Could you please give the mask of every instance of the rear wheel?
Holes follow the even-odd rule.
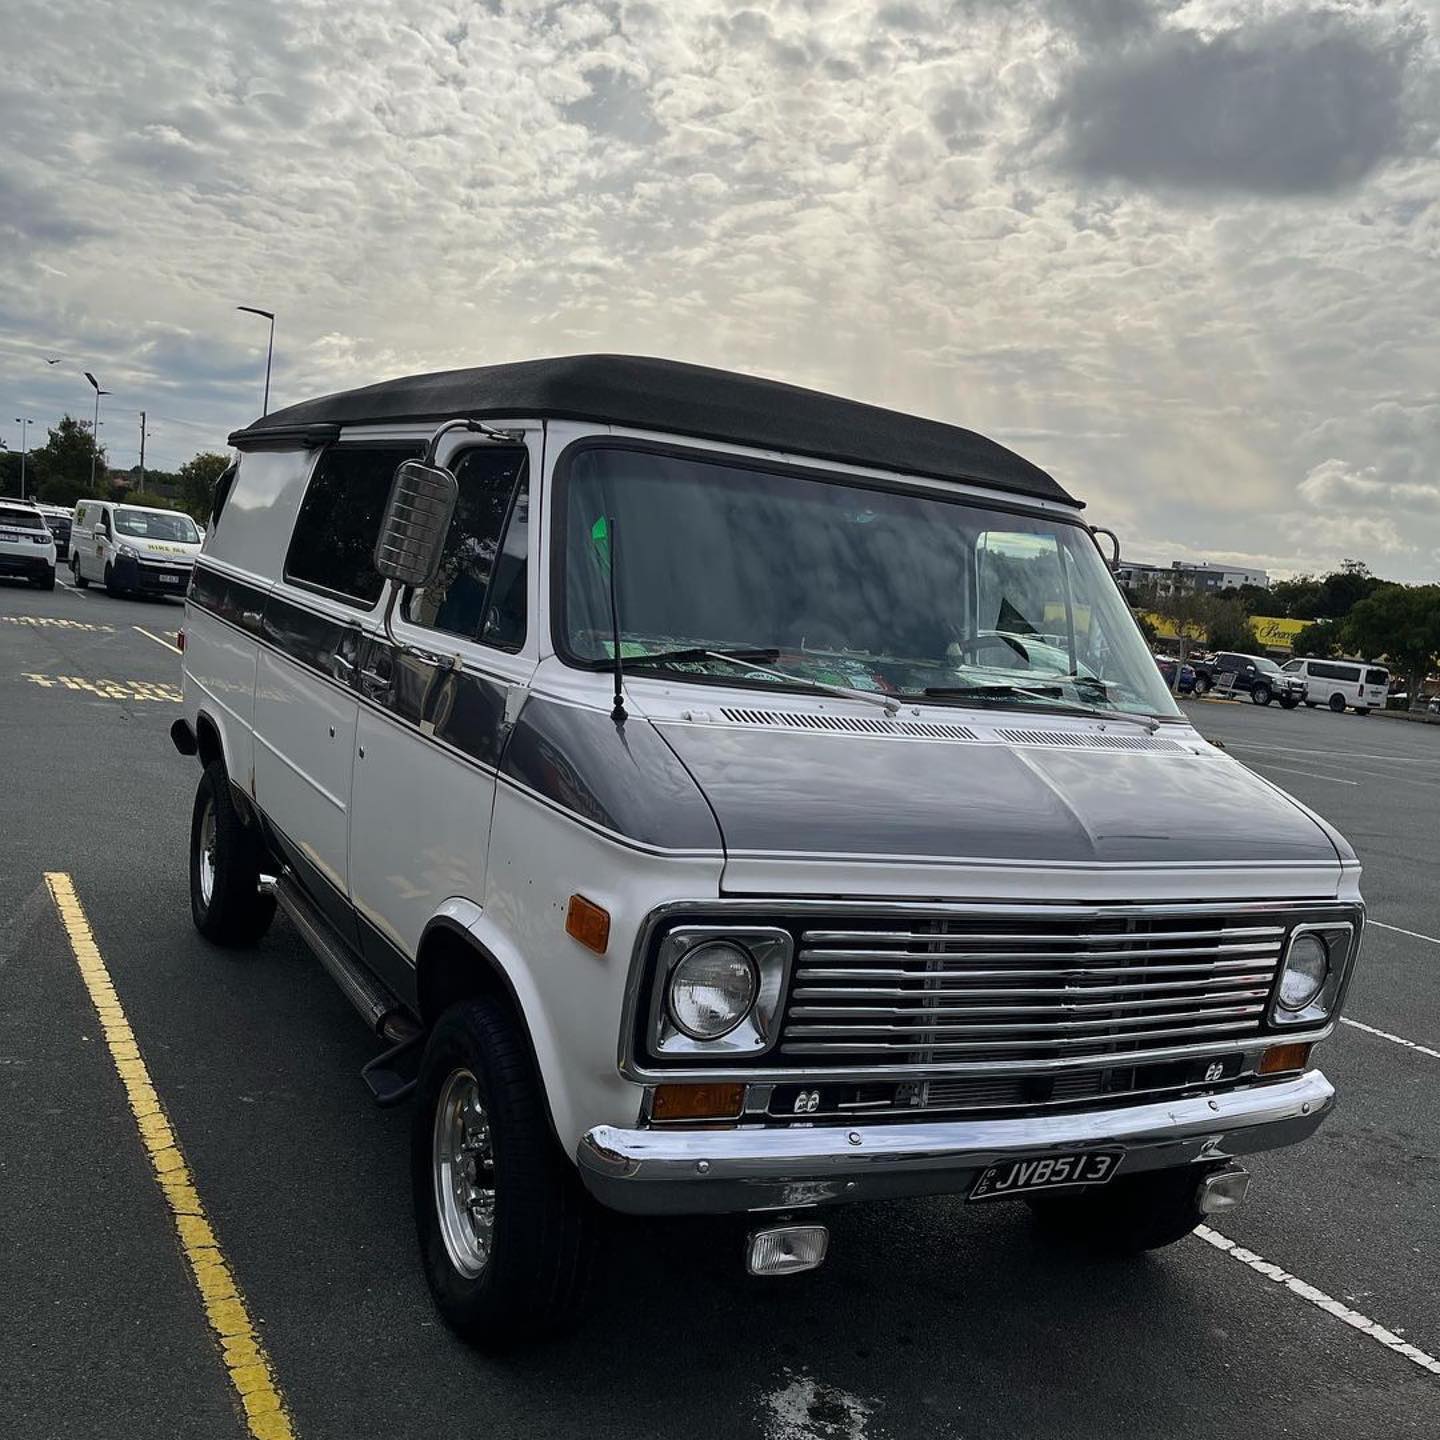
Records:
[[[1344,712],[1346,708],[1346,703],[1343,695],[1337,693],[1331,696],[1328,703],[1329,709],[1333,712],[1339,714]]]
[[[1068,1196],[1037,1196],[1028,1200],[1037,1226],[1048,1239],[1094,1253],[1115,1256],[1133,1255],[1173,1244],[1190,1234],[1204,1218],[1197,1201],[1198,1187],[1207,1170],[1194,1166],[1121,1177],[1088,1193]]]
[[[104,583],[107,593],[112,596],[117,596],[122,593],[119,587],[115,584],[113,576],[113,568],[111,564],[107,562],[104,569]]]
[[[32,577],[30,581],[31,587],[43,590],[53,590],[55,586],[55,572],[53,568],[45,575]]]
[[[1370,712],[1369,707],[1355,707],[1355,714],[1360,717],[1368,716]]]
[[[1203,697],[1211,688],[1212,684],[1211,680],[1208,676],[1197,674],[1194,682],[1193,691],[1195,695]]]
[[[572,1320],[589,1285],[597,1243],[597,1208],[553,1137],[539,1074],[525,1036],[507,1006],[489,997],[458,1002],[439,1018],[427,1042],[414,1095],[411,1156],[413,1198],[422,1265],[437,1307],[447,1323],[471,1344],[499,1350],[561,1330]]]
[[[78,555],[72,558],[72,563],[71,567],[75,585],[79,589],[87,589],[90,581],[82,574]]]
[[[1268,685],[1262,683],[1254,686],[1251,691],[1252,703],[1262,706],[1268,706],[1272,699],[1272,691]]]
[[[1281,697],[1280,702],[1283,709],[1292,710],[1300,703],[1298,697],[1292,695]]]
[[[275,898],[259,889],[264,848],[256,826],[243,824],[236,806],[223,760],[216,760],[206,767],[197,788],[192,815],[190,851],[190,883],[193,919],[198,930],[214,943],[232,948],[253,945],[268,929],[275,911]]]

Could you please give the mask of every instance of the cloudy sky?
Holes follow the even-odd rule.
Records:
[[[0,0],[8,54],[0,81],[0,436],[19,444],[12,415],[90,414],[89,368],[110,391],[102,434],[116,464],[134,463],[141,407],[152,415],[147,462],[173,465],[259,413],[265,323],[232,308],[249,303],[278,311],[274,404],[407,371],[595,349],[657,354],[774,375],[990,432],[1053,471],[1142,559],[1208,554],[1288,572],[1357,557],[1400,579],[1440,575],[1440,0],[1242,0],[772,0],[747,6],[714,0],[126,0]]]

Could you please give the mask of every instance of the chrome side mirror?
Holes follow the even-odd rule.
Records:
[[[436,578],[458,497],[458,482],[449,469],[421,460],[406,460],[396,470],[374,551],[375,566],[380,575],[398,587],[424,587]]]

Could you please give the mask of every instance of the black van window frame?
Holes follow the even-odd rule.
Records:
[[[341,456],[352,457],[363,453],[381,454],[393,457],[390,475],[403,460],[421,457],[425,449],[424,442],[409,440],[338,442],[325,447],[316,458],[310,470],[291,531],[282,572],[284,583],[327,598],[362,613],[373,612],[384,594],[385,582],[373,565],[373,552],[389,491],[388,482],[373,517],[373,531],[366,553],[369,565],[368,576],[373,577],[374,596],[370,598],[335,588],[303,575],[293,573],[297,544],[306,515],[306,508],[315,492],[317,480],[332,457]]]
[[[527,508],[525,547],[522,566],[522,597],[524,629],[517,643],[502,643],[484,638],[496,598],[496,578],[502,568],[519,498],[522,493],[528,498],[530,461],[528,446],[508,445],[473,445],[450,457],[449,466],[463,489],[466,482],[464,469],[473,456],[493,456],[501,451],[520,460],[507,490],[494,539],[495,548],[485,580],[473,630],[456,629],[419,616],[414,612],[425,591],[419,588],[408,596],[404,608],[404,617],[407,623],[430,634],[447,636],[506,653],[520,653],[528,637],[529,525]],[[463,521],[459,504],[446,537],[447,553],[456,528]]]

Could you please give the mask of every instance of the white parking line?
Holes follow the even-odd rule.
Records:
[[[57,572],[56,583],[60,588],[80,598],[88,598],[87,592],[79,590],[77,587],[70,583],[59,579]]]
[[[1440,939],[1425,934],[1371,919],[1367,919],[1367,925],[1398,933],[1433,944],[1440,945]]]
[[[1412,1051],[1440,1060],[1440,1050],[1436,1050],[1409,1040],[1405,1038],[1349,1018],[1341,1016],[1342,1023],[1349,1025],[1371,1035],[1388,1040]]]
[[[1254,769],[1273,770],[1283,773],[1294,774],[1329,782],[1352,786],[1357,786],[1360,782],[1318,772],[1271,764],[1267,762],[1254,760],[1247,762]]]
[[[1237,741],[1227,741],[1227,748],[1253,750],[1271,753],[1350,759],[1371,759],[1406,765],[1421,764],[1440,764],[1440,757],[1432,759],[1424,757],[1370,752],[1355,752]]]
[[[1194,1232],[1199,1238],[1273,1282],[1283,1286],[1304,1300],[1338,1319],[1429,1373],[1440,1376],[1440,1360],[1407,1342],[1375,1321],[1339,1301],[1209,1227],[1202,1225]]]
[[[179,648],[160,636],[156,635],[144,627],[137,625],[132,625],[133,629],[178,654],[184,653]]]

